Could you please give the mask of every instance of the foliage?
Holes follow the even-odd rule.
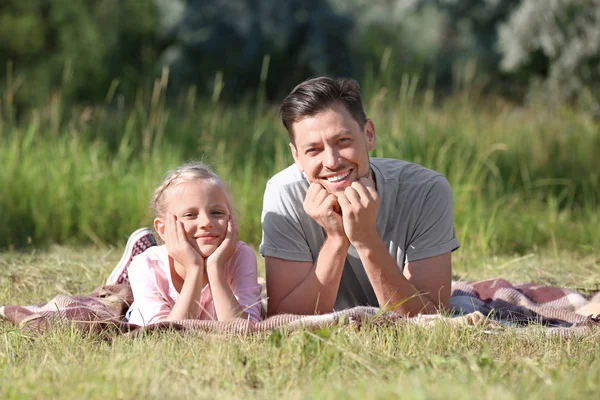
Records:
[[[338,10],[351,16],[357,27],[353,33],[353,48],[360,54],[363,61],[361,71],[371,71],[381,79],[385,79],[388,85],[398,84],[406,74],[428,79],[427,85],[445,88],[461,85],[488,87],[496,87],[503,78],[498,66],[500,56],[495,45],[497,37],[496,26],[507,18],[511,11],[519,4],[520,0],[469,0],[465,1],[447,0],[392,0],[374,3],[366,0],[331,0]]]
[[[170,88],[176,95],[193,86],[198,94],[230,100],[277,101],[299,82],[308,77],[327,74],[353,76],[364,82],[376,81],[397,89],[407,77],[419,77],[419,87],[449,93],[455,89],[474,88],[521,100],[529,85],[542,97],[583,106],[600,113],[597,64],[600,38],[598,25],[600,4],[597,0],[553,0],[546,3],[532,0],[388,0],[375,2],[364,0],[255,1],[247,0],[105,0],[93,1],[5,0],[0,5],[0,65],[1,87],[13,93],[16,111],[42,104],[60,89],[63,102],[95,104],[116,97],[122,103],[133,104],[140,93],[149,94],[153,78],[167,66],[170,70]]]
[[[496,47],[497,39],[497,26],[508,19],[511,12],[519,5],[522,0],[422,0],[423,5],[434,5],[447,14],[444,36],[447,41],[440,58],[452,60],[458,56],[453,54],[459,53],[459,59],[471,59],[477,63],[480,73],[492,75],[488,78],[499,79],[499,65],[500,55]]]
[[[537,77],[542,81],[542,94],[545,100],[578,104],[596,113],[600,113],[600,72],[598,65],[600,58],[600,2],[596,0],[555,0],[543,2],[532,0],[523,0],[518,9],[511,15],[510,20],[500,26],[500,48],[503,54],[502,66],[506,71],[517,72],[528,77]]]
[[[98,101],[107,96],[112,83],[116,78],[121,93],[132,94],[152,78],[161,44],[156,27],[158,22],[156,10],[151,0],[107,0],[93,1],[5,0],[0,3],[0,75],[7,78],[0,83],[0,88],[14,92],[16,105],[40,105],[47,101],[52,93],[60,89],[65,101]]]
[[[262,87],[270,97],[281,96],[306,77],[325,74],[348,75],[353,73],[346,33],[352,28],[352,22],[348,17],[335,13],[326,0],[292,1],[213,0],[209,2],[202,0],[158,0],[165,28],[174,42],[163,55],[162,64],[170,67],[176,84],[196,84],[202,91],[221,92],[236,100],[249,90]],[[219,86],[225,81],[224,87]]]

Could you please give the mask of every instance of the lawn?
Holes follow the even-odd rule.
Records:
[[[274,333],[240,337],[224,337],[163,332],[134,339],[117,336],[107,342],[93,336],[84,337],[65,327],[38,337],[29,337],[9,323],[0,322],[0,367],[2,379],[0,399],[37,398],[163,398],[391,398],[541,398],[593,398],[600,388],[600,344],[598,333],[571,339],[547,337],[541,327],[503,329],[496,331],[469,327],[453,328],[441,323],[432,328],[414,327],[333,327],[316,332]],[[86,294],[103,281],[120,256],[119,248],[54,246],[47,249],[0,253],[0,304],[28,304],[47,300],[57,294]],[[501,276],[511,281],[534,281],[592,290],[600,284],[600,257],[546,249],[521,256],[480,258],[461,249],[454,256],[455,279],[475,280]]]
[[[134,339],[117,336],[107,342],[91,335],[84,337],[67,326],[39,337],[30,337],[11,324],[0,322],[0,399],[55,398],[389,398],[594,398],[600,389],[600,344],[598,333],[571,339],[548,337],[540,327],[500,329],[433,327],[333,327],[317,332],[273,333],[242,337],[223,337],[162,332]],[[240,238],[256,248],[261,240],[260,216],[264,186],[269,177],[293,162],[275,105],[247,102],[232,104],[189,96],[169,101],[160,87],[149,99],[135,99],[135,107],[121,108],[116,104],[85,106],[64,104],[59,94],[43,108],[15,114],[9,101],[0,104],[0,304],[23,305],[46,301],[58,294],[84,295],[103,282],[117,261],[129,232],[153,221],[148,209],[150,195],[166,171],[192,158],[208,161],[230,186],[240,221]],[[462,248],[453,257],[453,274],[458,281],[501,277],[512,282],[533,281],[572,288],[587,293],[600,290],[600,172],[598,120],[572,109],[515,105],[493,97],[483,98],[467,91],[440,102],[427,94],[417,96],[406,88],[387,88],[376,82],[365,88],[365,107],[377,130],[377,147],[371,156],[397,158],[422,164],[445,175],[453,188],[455,225]]]

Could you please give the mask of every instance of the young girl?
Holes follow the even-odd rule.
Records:
[[[135,300],[130,310],[130,323],[146,325],[162,321],[189,319],[203,319],[226,320],[241,318],[260,319],[260,295],[261,287],[257,282],[257,268],[255,252],[246,244],[237,240],[238,234],[229,195],[222,180],[203,163],[187,163],[170,172],[154,193],[151,205],[155,213],[154,228],[166,245],[151,247],[133,258],[128,268],[129,279]]]

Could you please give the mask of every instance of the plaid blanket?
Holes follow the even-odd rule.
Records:
[[[600,292],[588,298],[574,291],[564,288],[531,284],[513,284],[501,279],[473,282],[453,282],[451,302],[451,313],[447,315],[422,315],[404,318],[392,312],[373,307],[358,307],[322,315],[276,315],[259,322],[246,320],[224,321],[190,320],[158,323],[142,327],[124,321],[124,314],[133,300],[130,285],[113,285],[97,287],[90,296],[72,296],[58,295],[50,301],[42,304],[26,306],[0,306],[0,316],[17,325],[28,333],[42,333],[57,326],[68,324],[85,333],[96,333],[107,338],[117,333],[133,336],[161,330],[174,330],[213,334],[249,334],[280,329],[287,331],[302,329],[315,330],[334,325],[351,325],[360,326],[366,323],[380,325],[414,325],[427,326],[441,322],[456,326],[477,326],[494,329],[501,329],[503,325],[520,326],[543,326],[549,335],[576,336],[600,329]]]

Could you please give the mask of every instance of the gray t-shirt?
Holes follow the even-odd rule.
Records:
[[[399,160],[383,158],[371,158],[370,162],[375,178],[377,191],[380,198],[380,206],[377,218],[377,229],[389,252],[402,270],[405,263],[435,256],[456,250],[459,246],[453,223],[453,200],[451,188],[445,177],[420,165]],[[324,229],[304,211],[303,204],[309,183],[295,164],[277,174],[268,181],[264,195],[262,218],[262,241],[259,250],[263,257],[274,257],[292,261],[315,261],[325,239]],[[350,245],[334,308],[338,310],[360,305],[378,306],[377,298],[359,257],[354,247]]]

